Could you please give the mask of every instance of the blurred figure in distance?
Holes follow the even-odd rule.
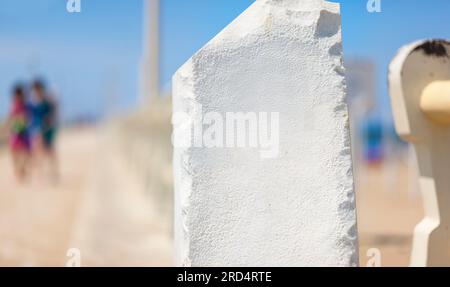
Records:
[[[48,167],[53,180],[57,181],[59,178],[58,164],[57,155],[55,149],[55,142],[57,133],[58,117],[58,110],[56,101],[47,92],[45,84],[42,80],[35,80],[32,84],[32,96],[30,105],[31,115],[31,120],[30,125],[32,149],[36,164],[42,164],[42,166],[36,167],[39,169]]]
[[[30,150],[31,147],[28,126],[29,128],[30,112],[25,93],[25,88],[21,85],[17,85],[13,88],[11,106],[7,121],[7,125],[9,130],[9,142],[15,175],[19,182],[25,181],[28,177],[29,170]]]

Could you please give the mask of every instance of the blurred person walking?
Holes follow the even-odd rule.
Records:
[[[58,115],[57,103],[47,92],[44,82],[40,80],[35,80],[32,84],[32,94],[30,106],[31,114],[31,120],[30,125],[32,149],[34,160],[36,165],[43,165],[37,167],[39,170],[43,168],[49,168],[49,172],[53,180],[56,181],[59,179],[58,163],[57,156],[55,149],[55,142],[57,133]]]
[[[10,149],[12,157],[15,175],[19,182],[23,182],[28,178],[29,170],[30,150],[31,146],[30,144],[29,129],[28,131],[30,117],[29,110],[27,103],[24,86],[20,85],[17,85],[13,88],[11,106],[7,121],[7,125],[9,130],[9,139]]]

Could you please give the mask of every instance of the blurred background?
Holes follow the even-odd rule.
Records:
[[[80,249],[82,266],[173,266],[172,230],[171,109],[171,75],[193,54],[250,5],[252,0],[159,0],[109,1],[81,0],[81,12],[69,13],[66,0],[1,0],[0,6],[0,266],[64,266],[70,258],[67,252],[70,248]],[[341,4],[343,40],[351,122],[354,165],[356,184],[361,266],[371,258],[367,251],[373,248],[380,250],[382,266],[408,266],[413,228],[424,215],[418,186],[416,162],[410,147],[396,136],[392,121],[387,86],[387,67],[399,48],[408,43],[423,38],[450,38],[450,3],[446,0],[415,1],[405,0],[381,0],[381,12],[369,13],[366,0],[335,0]],[[38,78],[45,82],[46,92],[58,105],[58,124],[54,152],[58,179],[37,170],[35,162],[25,182],[19,182],[14,175],[13,157],[8,146],[8,119],[11,112],[12,87],[20,82],[27,92],[33,93],[31,83]]]

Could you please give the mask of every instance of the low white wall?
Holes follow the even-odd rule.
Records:
[[[345,81],[343,73],[339,5],[320,0],[259,0],[191,58],[176,74],[173,79],[174,129],[175,146],[174,157],[175,195],[175,237],[178,263],[187,266],[355,266],[358,261],[356,220],[347,107],[345,100]],[[265,154],[260,141],[255,146],[231,147],[225,142],[231,131],[226,129],[227,113],[245,112],[255,115],[259,125],[249,127],[248,136],[262,135],[260,115],[278,115],[278,125],[267,127],[274,137],[278,136],[277,152]],[[209,127],[213,126],[217,137],[221,126],[217,122],[223,117],[223,144],[211,135]],[[216,147],[207,146],[205,139],[212,139]],[[198,125],[204,119],[203,131],[199,130]],[[276,124],[276,116],[268,117]],[[190,140],[193,146],[182,145]]]
[[[173,196],[172,153],[171,136],[172,128],[170,123],[172,103],[166,99],[162,99],[154,98],[151,102],[147,102],[143,108],[124,118],[116,119],[108,124],[108,134],[111,143],[115,148],[123,157],[127,165],[141,182],[145,189],[147,195],[151,197],[151,201],[157,203],[155,212],[160,215],[161,219],[167,222],[169,229],[173,222]]]

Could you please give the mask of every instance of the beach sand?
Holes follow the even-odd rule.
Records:
[[[81,266],[149,266],[172,265],[172,247],[170,226],[164,223],[156,212],[150,197],[145,194],[141,186],[116,152],[105,143],[104,133],[99,129],[92,127],[64,131],[57,146],[61,168],[61,181],[57,186],[48,181],[34,179],[26,185],[17,184],[12,173],[9,155],[5,150],[0,151],[0,266],[65,266],[71,257],[66,255],[69,249],[76,248],[81,252]]]

